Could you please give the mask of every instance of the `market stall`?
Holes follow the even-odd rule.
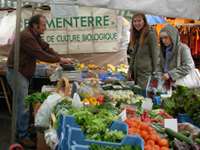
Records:
[[[142,89],[132,82],[127,81],[127,66],[123,64],[116,66],[110,64],[99,66],[95,64],[91,61],[87,64],[83,64],[81,62],[74,62],[73,66],[59,66],[59,64],[53,67],[51,79],[53,82],[57,82],[57,86],[49,86],[43,87],[42,93],[36,93],[29,95],[26,99],[27,104],[34,107],[35,126],[41,129],[45,133],[44,137],[48,146],[54,149],[72,149],[76,150],[87,149],[93,150],[102,149],[121,149],[125,150],[132,149],[158,149],[166,150],[172,148],[180,149],[187,146],[190,149],[199,149],[199,129],[195,126],[199,126],[199,107],[200,107],[198,90],[192,91],[183,87],[178,88],[173,93],[171,98],[170,89],[165,88],[155,89],[153,80],[146,89]],[[169,15],[169,10],[159,11],[145,10],[141,8],[137,9],[134,5],[126,6],[120,6],[118,1],[113,1],[113,3],[104,2],[94,2],[89,4],[85,1],[81,1],[79,5],[94,6],[105,6],[109,8],[122,9],[131,9],[137,11],[142,11],[152,13],[157,13],[161,15],[168,15],[174,17],[178,16],[199,19],[198,9],[199,3],[196,5],[197,11],[194,7],[193,16],[189,13],[181,13],[175,14],[173,10]],[[21,2],[19,0],[17,12],[17,30],[16,34],[19,35],[20,15]],[[18,56],[17,49],[19,50],[18,36],[16,36],[16,64],[15,68],[17,71],[18,65]],[[183,99],[188,100],[187,107],[180,105]],[[177,116],[179,122],[187,121],[191,123],[177,124]],[[187,133],[177,133],[182,130],[188,130]],[[132,1],[127,1],[127,4],[132,4]],[[188,109],[194,107],[193,111]],[[177,106],[181,108],[176,110]],[[187,135],[190,131],[191,135]],[[67,1],[66,4],[71,3]],[[13,110],[15,114],[14,106]]]
[[[166,96],[166,91],[160,91],[154,95],[144,95],[144,89],[140,88],[132,82],[126,80],[125,72],[127,68],[123,65],[117,67],[110,65],[103,68],[93,65],[86,66],[80,64],[76,66],[76,70],[81,70],[82,74],[81,78],[72,79],[76,82],[70,82],[70,76],[67,72],[63,71],[64,77],[60,78],[55,88],[48,88],[38,95],[31,95],[26,99],[27,104],[32,104],[38,102],[42,105],[36,108],[35,126],[40,127],[51,127],[45,133],[45,139],[49,146],[54,149],[110,149],[117,147],[123,149],[142,149],[146,150],[155,149],[184,149],[186,146],[188,150],[199,149],[199,136],[200,132],[199,125],[199,89],[190,89],[181,86],[176,89],[171,96]],[[54,92],[49,97],[45,96],[46,92]],[[145,93],[152,93],[151,88],[149,88]],[[130,144],[128,141],[132,141]],[[121,146],[129,144],[126,146]]]

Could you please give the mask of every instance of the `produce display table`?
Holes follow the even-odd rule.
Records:
[[[46,138],[48,145],[52,147],[52,142],[57,144],[59,150],[85,150],[94,146],[101,147],[111,146],[111,148],[120,145],[125,137],[139,135],[144,144],[139,145],[141,150],[148,150],[157,149],[168,150],[174,147],[175,144],[179,148],[185,144],[189,149],[198,150],[200,138],[200,130],[196,129],[193,125],[188,125],[185,123],[181,124],[178,117],[176,125],[177,123],[178,132],[165,126],[166,119],[176,119],[178,114],[183,111],[190,116],[195,123],[199,124],[198,115],[200,106],[199,102],[200,98],[199,89],[193,90],[181,87],[176,87],[171,96],[163,97],[160,94],[166,93],[153,87],[149,91],[153,94],[152,98],[148,95],[144,95],[144,90],[139,87],[132,82],[126,80],[126,75],[124,73],[109,65],[106,69],[90,65],[88,71],[83,70],[84,73],[80,81],[73,82],[73,86],[67,86],[72,82],[67,79],[63,80],[63,77],[58,80],[65,81],[65,82],[58,81],[55,92],[58,95],[64,99],[60,101],[49,98],[44,98],[41,93],[37,97],[41,103],[40,108],[46,108],[35,116],[42,116],[44,115],[45,121],[39,123],[37,120],[35,125],[46,124],[47,120],[51,120],[47,126],[51,129]],[[121,121],[127,125],[128,125],[128,132],[125,133],[121,130],[110,130],[111,121]],[[45,146],[43,137],[45,135],[38,131],[37,136],[38,142],[37,144],[39,148],[41,145]],[[30,103],[37,102],[33,99],[30,99]],[[50,113],[54,115],[54,119],[50,118]],[[123,71],[123,67],[118,69]],[[60,114],[64,116],[62,120]],[[73,117],[73,121],[69,119]],[[131,144],[124,142],[130,146]],[[45,116],[45,111],[48,115]],[[188,108],[194,108],[192,110]],[[191,112],[195,110],[195,113]]]

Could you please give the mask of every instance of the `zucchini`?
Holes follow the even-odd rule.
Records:
[[[165,132],[170,136],[177,138],[177,139],[182,141],[188,144],[193,144],[193,141],[191,139],[180,133],[178,133],[172,130],[173,129],[165,128]]]
[[[151,124],[151,125],[157,132],[161,133],[165,133],[164,127],[163,129],[160,125],[156,124]]]
[[[188,131],[180,131],[182,132],[178,132],[188,137],[190,136],[190,132]]]

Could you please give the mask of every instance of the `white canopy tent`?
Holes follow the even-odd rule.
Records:
[[[191,19],[200,20],[200,1],[198,0],[122,0],[100,0],[102,1],[96,0],[22,0],[23,3],[33,3],[57,5],[59,4],[66,5],[72,5],[85,6],[98,7],[114,9],[127,10],[129,10],[137,12],[141,12],[149,14],[162,16],[171,17],[187,18]],[[18,0],[0,0],[0,6],[5,7],[16,7],[16,1]]]
[[[75,5],[86,6],[101,7],[113,9],[129,10],[137,12],[141,12],[156,15],[171,17],[189,18],[192,19],[200,20],[200,1],[198,0],[122,0],[94,0],[22,0],[28,2],[45,3],[56,4]]]

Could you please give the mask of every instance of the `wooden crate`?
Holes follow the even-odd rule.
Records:
[[[46,143],[45,144],[44,133],[41,131],[37,131],[37,150],[50,150],[50,149]]]

